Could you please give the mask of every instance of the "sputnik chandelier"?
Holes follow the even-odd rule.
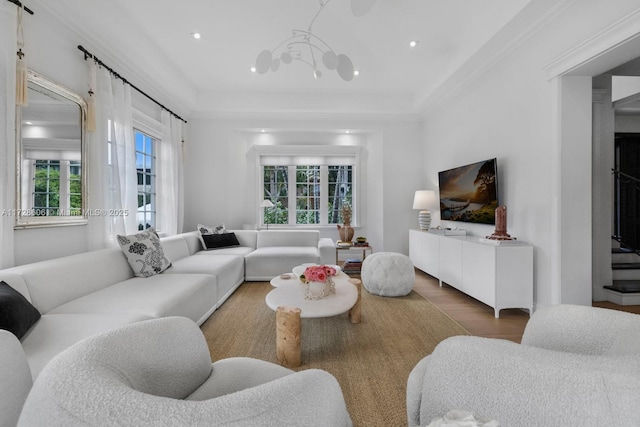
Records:
[[[338,54],[321,38],[313,33],[313,25],[320,14],[331,0],[319,0],[319,9],[306,30],[292,29],[292,36],[286,39],[271,50],[264,50],[258,55],[253,71],[263,75],[270,70],[274,72],[279,69],[281,63],[290,64],[294,61],[299,61],[308,65],[312,68],[314,78],[318,79],[322,76],[322,72],[318,67],[318,60],[321,59],[322,63],[327,70],[335,70],[343,80],[349,81],[353,79],[355,70],[351,59],[345,54]],[[356,16],[363,16],[372,8],[377,0],[351,0],[351,12]]]

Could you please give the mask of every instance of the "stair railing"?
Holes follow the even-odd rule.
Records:
[[[632,184],[636,191],[640,191],[640,178],[632,176],[617,169],[612,168],[612,173],[618,182],[624,184]],[[615,235],[612,236],[612,239],[617,241],[622,246],[629,249],[634,253],[640,256],[640,252],[638,252],[638,248],[635,248],[624,242],[621,236],[621,220],[618,206],[615,206],[615,210],[614,214],[616,218],[616,226]],[[615,186],[616,200],[620,201],[620,194],[621,190],[619,184]]]

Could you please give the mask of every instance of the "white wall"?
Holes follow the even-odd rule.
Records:
[[[508,230],[511,235],[535,246],[534,296],[536,305],[541,306],[563,302],[591,304],[591,189],[590,78],[585,82],[581,76],[567,80],[551,79],[545,68],[560,56],[637,9],[637,2],[627,1],[604,2],[586,0],[578,2],[563,2],[566,8],[527,39],[522,40],[500,56],[482,73],[467,68],[464,78],[459,78],[459,88],[432,104],[427,111],[424,136],[426,147],[425,159],[427,180],[437,182],[437,171],[496,156],[499,167],[499,190],[501,201],[508,209]],[[490,234],[492,227],[467,226],[472,234],[481,235]],[[490,54],[481,50],[477,55]],[[567,108],[573,104],[577,109]]]
[[[239,228],[246,224],[259,223],[256,189],[256,163],[249,150],[253,144],[269,144],[356,145],[362,147],[360,179],[360,225],[355,234],[367,236],[375,251],[387,250],[408,253],[408,229],[415,226],[417,213],[412,210],[413,192],[424,185],[421,175],[416,173],[422,166],[421,124],[417,122],[350,120],[325,118],[321,120],[282,118],[259,119],[255,118],[224,118],[203,116],[189,121],[190,132],[187,143],[185,177],[185,230],[193,230],[198,223],[213,225],[223,223],[229,228]],[[333,227],[320,228],[322,235],[338,240],[338,231]],[[351,134],[338,133],[339,129],[351,129]],[[269,132],[259,133],[260,128],[267,128]]]
[[[87,76],[86,65],[82,54],[75,48],[81,41],[74,33],[39,7],[34,15],[24,14],[25,56],[28,67],[56,82],[63,85],[84,96],[87,90]],[[71,226],[67,227],[30,229],[26,230],[14,230],[14,249],[15,261],[17,265],[86,251],[87,247],[86,226]],[[15,27],[8,28],[2,27],[0,31],[0,37],[4,37],[5,33],[15,33]],[[15,62],[15,52],[8,56],[3,56],[0,61]],[[14,129],[9,140],[1,143],[14,144]]]

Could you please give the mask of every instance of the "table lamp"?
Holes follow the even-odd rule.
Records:
[[[415,192],[413,205],[413,209],[420,209],[418,220],[420,230],[425,231],[429,230],[431,220],[431,216],[430,212],[427,208],[431,207],[435,199],[435,192],[432,190],[419,190]]]

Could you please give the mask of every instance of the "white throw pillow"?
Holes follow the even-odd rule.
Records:
[[[208,227],[199,223],[196,229],[200,232],[199,237],[203,250],[208,250],[207,245],[202,236],[204,235],[219,234],[223,234],[227,233],[227,231],[224,223],[214,227]]]
[[[118,235],[117,239],[120,246],[136,276],[141,277],[148,277],[161,273],[171,266],[171,262],[165,256],[157,233],[152,227],[142,232],[135,234],[126,236]]]

